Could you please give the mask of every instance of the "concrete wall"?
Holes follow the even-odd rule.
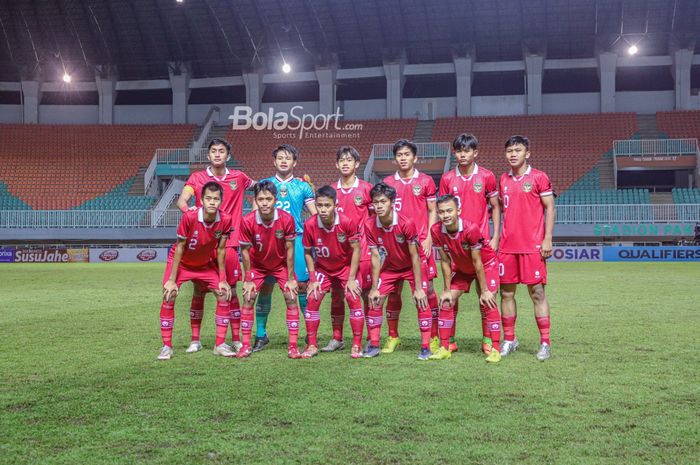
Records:
[[[0,123],[22,123],[22,105],[0,105]]]
[[[171,105],[114,105],[114,124],[168,124],[172,123],[172,109]]]
[[[615,110],[618,112],[634,112],[644,114],[652,114],[658,111],[670,111],[674,110],[675,104],[675,91],[667,91],[645,92],[628,91],[626,92],[617,92]]]
[[[597,92],[593,93],[552,94],[543,94],[543,114],[565,114],[588,113],[596,113],[600,112],[600,94]]]
[[[39,112],[39,123],[44,124],[97,124],[99,120],[98,110],[98,106],[94,105],[40,105]]]

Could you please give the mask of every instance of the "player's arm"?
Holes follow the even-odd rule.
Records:
[[[428,307],[426,292],[421,288],[422,280],[421,261],[419,253],[418,245],[414,243],[410,243],[408,246],[411,259],[412,269],[414,277],[415,286],[415,290],[413,294],[414,300],[417,306],[422,309]]]
[[[294,247],[295,243],[293,238],[292,240],[286,240],[285,244],[287,256],[287,260],[288,280],[285,285],[285,289],[293,295],[297,295],[298,291],[298,284],[296,280],[294,264]]]
[[[304,246],[304,257],[308,272],[309,277],[309,281],[307,287],[307,295],[314,294],[314,298],[318,298],[318,292],[320,288],[320,285],[317,280],[316,276],[314,259],[313,258],[313,248]]]
[[[451,306],[453,305],[451,289],[452,269],[452,264],[450,256],[441,248],[438,248],[440,256],[440,263],[444,284],[443,292],[440,297],[440,303],[447,302]]]
[[[493,308],[497,306],[495,295],[488,289],[481,254],[480,248],[471,248],[471,256],[474,269],[481,292],[479,298],[480,304]]]
[[[188,204],[189,200],[191,199],[195,192],[192,186],[186,184],[183,188],[181,193],[177,201],[177,206],[183,213],[191,210],[195,210],[198,208],[195,206],[189,207]]]
[[[494,196],[489,198],[489,203],[491,207],[491,214],[493,226],[493,232],[491,240],[489,244],[494,251],[498,251],[500,240],[501,212],[501,207],[500,202],[498,196]]]
[[[217,259],[219,279],[219,290],[218,294],[226,297],[226,301],[231,299],[231,288],[227,281],[225,264],[226,260],[226,243],[228,239],[228,234],[223,234],[219,240],[217,248]]]
[[[378,286],[379,288],[379,280],[381,265],[381,258],[377,246],[370,246],[371,258],[371,270],[372,286],[370,291],[368,294],[368,299],[376,306],[379,302],[380,296]]]
[[[163,292],[164,300],[170,301],[178,295],[178,287],[176,283],[180,262],[184,253],[186,239],[178,237],[175,248],[171,270],[171,273],[163,287]]]
[[[432,252],[432,238],[430,232],[433,225],[438,222],[436,203],[436,199],[431,201],[427,201],[428,219],[428,233],[426,238],[421,244],[426,257],[430,256]]]
[[[359,267],[360,258],[361,254],[361,247],[359,241],[351,241],[350,244],[353,253],[351,258],[349,275],[347,284],[346,285],[346,292],[350,292],[356,297],[360,296],[363,293],[356,279],[357,274]]]
[[[312,200],[305,204],[305,206],[311,216],[317,214],[317,209],[315,204],[315,200]]]
[[[250,252],[251,244],[240,242],[240,247],[244,279],[243,286],[242,284],[244,298],[252,300],[254,298],[256,291],[254,283],[252,280]]]
[[[554,195],[548,195],[540,198],[541,202],[545,210],[545,236],[541,246],[541,256],[546,259],[550,257],[552,253],[552,241],[556,212],[554,199]]]

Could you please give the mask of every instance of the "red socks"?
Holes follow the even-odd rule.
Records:
[[[251,344],[251,336],[254,320],[254,316],[253,307],[249,307],[243,306],[241,309],[241,321],[242,341],[244,346],[249,347]]]
[[[515,324],[517,316],[516,315],[512,316],[508,316],[502,315],[502,322],[504,337],[505,341],[515,341]]]
[[[459,308],[459,304],[458,300],[454,302],[453,312],[454,310],[454,320],[453,325],[451,329],[451,337],[454,338],[456,333],[456,321]]]
[[[232,340],[235,342],[240,342],[240,336],[241,314],[239,301],[234,289],[232,288],[233,295],[230,301],[230,316],[229,320],[232,333]]]
[[[215,347],[225,342],[227,332],[229,324],[230,312],[230,305],[228,301],[218,302],[217,303],[215,316],[216,332]]]
[[[386,310],[386,314],[389,336],[392,337],[399,337],[398,328],[399,318],[401,310],[402,305],[401,296],[398,294],[390,294],[387,299]]]
[[[287,306],[286,318],[288,330],[289,338],[289,346],[297,346],[298,342],[299,322],[299,306],[295,303]]]
[[[439,312],[439,319],[438,323],[439,331],[439,335],[441,344],[445,349],[449,349],[450,338],[453,330],[455,313],[453,308],[447,305],[443,305]]]
[[[439,336],[438,330],[439,326],[439,307],[438,298],[436,293],[433,289],[429,289],[427,294],[428,304],[430,308],[431,312],[432,319],[431,328],[431,339]]]
[[[499,311],[497,307],[490,308],[488,307],[481,307],[482,319],[487,324],[485,324],[487,332],[484,333],[485,337],[489,337],[492,342],[492,346],[494,350],[500,351],[501,327],[501,319]]]
[[[343,288],[335,287],[331,291],[331,318],[333,333],[333,339],[340,341],[343,341],[343,329],[345,314],[345,303],[343,297],[345,292]]]
[[[192,335],[191,340],[195,341],[200,339],[201,326],[203,317],[204,309],[204,294],[200,295],[193,295],[192,297],[190,309],[190,319],[191,329]]]
[[[370,340],[370,344],[373,346],[379,347],[380,341],[380,334],[383,317],[382,314],[382,307],[369,307],[367,314],[367,323],[369,336]]]
[[[545,316],[543,317],[536,317],[537,325],[540,333],[541,339],[541,343],[550,344],[550,316]]]
[[[172,348],[172,335],[174,320],[174,302],[163,302],[161,306],[160,315],[160,320],[161,334],[162,340],[164,345]]]
[[[421,338],[421,348],[430,348],[430,342],[432,326],[432,313],[429,307],[425,309],[418,309],[418,315],[419,327]]]
[[[317,334],[320,322],[320,314],[317,308],[312,309],[311,306],[316,307],[316,305],[312,305],[312,302],[319,302],[315,299],[308,300],[308,305],[306,311],[304,315],[305,322],[308,339],[308,344],[314,346],[318,346],[317,339]],[[289,316],[289,310],[288,313]]]

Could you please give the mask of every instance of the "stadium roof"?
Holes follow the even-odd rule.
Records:
[[[77,80],[91,81],[98,65],[115,65],[120,80],[168,78],[168,62],[189,62],[194,78],[242,74],[242,70],[260,68],[270,72],[278,72],[284,60],[292,64],[294,71],[312,70],[316,64],[337,61],[341,68],[379,66],[385,58],[396,58],[405,50],[408,63],[450,62],[453,52],[474,49],[478,61],[522,60],[524,44],[534,50],[545,50],[549,58],[581,58],[594,56],[597,48],[625,47],[639,41],[640,55],[667,55],[672,39],[691,47],[700,29],[700,0],[287,0],[148,0],[0,0],[0,81],[15,81],[38,76],[49,81],[59,80],[65,69]]]

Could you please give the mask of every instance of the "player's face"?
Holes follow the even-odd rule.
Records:
[[[226,148],[223,144],[217,144],[211,146],[208,152],[208,157],[210,162],[212,166],[219,167],[224,166],[229,157],[228,152]]]
[[[347,177],[354,175],[360,164],[355,158],[348,154],[344,154],[336,163],[336,166],[340,172],[342,176]]]
[[[395,155],[395,159],[401,171],[410,171],[414,166],[418,157],[413,153],[410,147],[402,147],[397,151]]]
[[[516,169],[522,167],[530,156],[530,151],[522,144],[515,144],[506,148],[506,158],[509,164],[512,169]]]
[[[219,208],[222,200],[220,192],[216,191],[210,191],[208,190],[204,192],[202,200],[202,204],[205,212],[209,214],[215,214]]]
[[[473,148],[464,148],[455,152],[454,155],[458,166],[468,166],[472,164],[478,155],[478,150],[474,150]]]
[[[274,207],[276,202],[276,198],[271,192],[263,190],[264,191],[259,192],[255,198],[256,204],[261,214],[262,215],[267,216],[271,215],[274,211]]]
[[[450,227],[458,223],[458,220],[460,211],[455,201],[447,201],[449,202],[444,202],[437,205],[437,210],[439,219],[446,227]]]
[[[279,150],[276,155],[274,161],[275,168],[278,174],[285,176],[289,175],[293,170],[297,162],[293,158],[293,154],[283,150]]]
[[[373,197],[372,201],[376,214],[381,218],[385,218],[393,213],[393,202],[389,198],[384,195],[378,195]]]
[[[319,216],[324,223],[328,223],[334,220],[335,218],[336,205],[332,199],[327,197],[316,197],[316,207]]]

